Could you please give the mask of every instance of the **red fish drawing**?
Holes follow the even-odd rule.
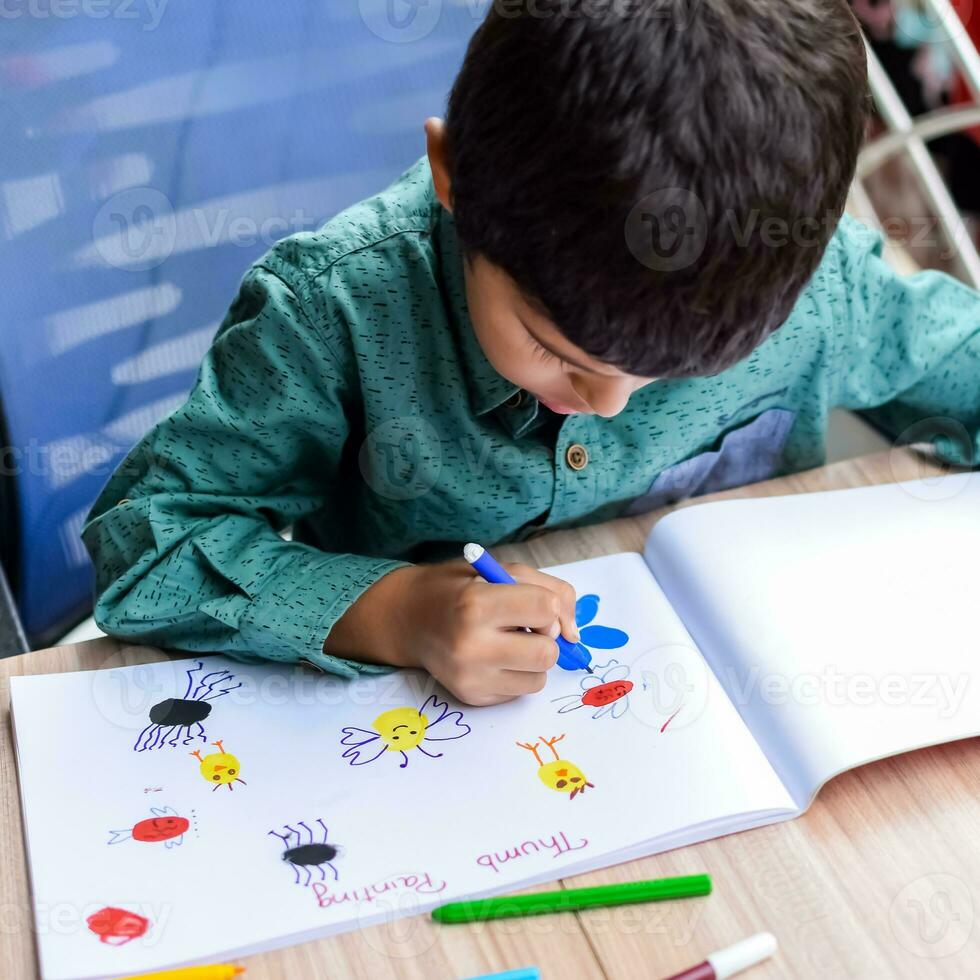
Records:
[[[190,828],[190,821],[185,817],[178,815],[177,811],[170,807],[150,808],[151,816],[139,821],[130,828],[119,830],[111,830],[108,844],[112,845],[128,840],[150,843],[163,842],[166,848],[181,845],[184,833]]]
[[[586,690],[581,699],[583,705],[595,707],[603,707],[624,698],[632,691],[633,684],[629,679],[598,684]]]
[[[582,679],[581,684],[582,693],[563,696],[559,698],[553,699],[553,703],[560,703],[559,713],[565,713],[584,707],[597,709],[591,717],[598,718],[607,715],[616,718],[625,713],[628,707],[628,696],[634,686],[632,681],[626,679],[629,672],[628,666],[611,659],[608,663],[594,666],[594,673]]]

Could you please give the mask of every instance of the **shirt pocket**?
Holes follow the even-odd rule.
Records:
[[[725,434],[718,449],[689,458],[662,471],[653,482],[648,491],[627,505],[625,515],[637,515],[686,498],[698,496],[768,479],[776,474],[785,444],[796,417],[794,412],[784,409],[769,409],[748,423]]]

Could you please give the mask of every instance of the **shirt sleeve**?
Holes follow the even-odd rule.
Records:
[[[321,648],[333,625],[368,587],[403,562],[328,552],[281,537],[282,530],[315,511],[340,520],[339,462],[349,435],[351,372],[327,330],[310,322],[291,286],[267,268],[256,266],[247,274],[185,404],[156,426],[124,460],[95,504],[82,534],[96,569],[96,622],[108,633],[128,640],[193,651],[221,652],[241,660],[309,661],[325,670],[346,676],[388,669],[329,656]]]
[[[970,466],[980,464],[980,294],[947,275],[930,270],[907,276],[897,274],[882,257],[882,236],[847,217],[838,231],[837,258],[841,292],[834,314],[835,371],[833,404],[864,411],[871,421],[901,443],[931,442],[939,455],[950,463]]]

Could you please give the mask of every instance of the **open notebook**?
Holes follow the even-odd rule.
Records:
[[[713,503],[681,510],[659,522],[644,553],[614,555],[557,567],[579,592],[579,622],[596,673],[553,671],[542,694],[488,709],[461,707],[419,673],[407,672],[349,683],[280,666],[247,666],[217,657],[73,674],[13,678],[12,701],[43,975],[50,979],[126,974],[265,949],[422,911],[451,899],[512,889],[798,815],[832,775],[879,757],[980,733],[976,604],[980,547],[980,477],[965,474],[927,482],[798,496]]]

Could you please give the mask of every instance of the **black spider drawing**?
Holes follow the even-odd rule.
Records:
[[[204,664],[199,660],[186,670],[187,683],[183,698],[168,698],[154,705],[149,712],[150,723],[140,732],[133,749],[139,752],[168,745],[175,747],[183,734],[183,745],[189,744],[196,738],[206,742],[206,737],[202,723],[210,714],[212,707],[210,702],[242,686],[242,682],[231,684],[235,676],[226,669],[203,674]]]
[[[300,820],[296,825],[303,830],[298,830],[290,825],[284,825],[282,833],[270,829],[268,834],[279,838],[286,848],[281,858],[292,865],[295,875],[295,883],[307,886],[311,883],[314,868],[318,869],[321,880],[326,880],[325,868],[329,868],[335,881],[339,879],[338,871],[332,862],[338,852],[337,847],[327,842],[328,830],[321,817],[312,822],[318,823],[322,831],[322,840],[318,841],[314,840],[314,832],[306,822]],[[301,882],[300,868],[306,873],[306,880]]]

